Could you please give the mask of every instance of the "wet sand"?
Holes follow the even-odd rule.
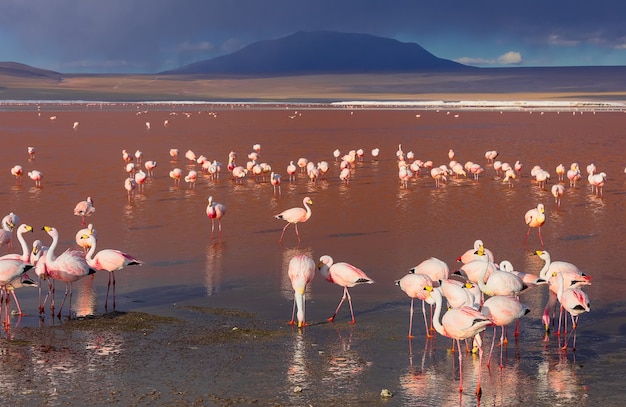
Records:
[[[37,315],[37,290],[22,288],[16,292],[27,315],[14,323],[2,342],[2,398],[14,405],[272,405],[477,405],[473,390],[478,359],[468,356],[464,363],[465,392],[459,396],[457,356],[446,351],[451,341],[440,336],[427,342],[417,313],[413,339],[407,340],[409,298],[392,283],[421,261],[434,255],[455,268],[455,259],[480,237],[500,261],[508,258],[517,268],[537,273],[543,264],[529,252],[540,247],[535,229],[524,246],[524,213],[541,201],[547,206],[548,219],[541,232],[553,259],[570,261],[594,277],[588,290],[593,311],[580,317],[577,352],[561,352],[554,334],[544,343],[541,314],[548,292],[544,289],[531,290],[521,298],[533,311],[522,320],[520,337],[509,342],[504,368],[483,368],[482,405],[617,404],[621,399],[619,374],[625,372],[624,355],[621,260],[625,186],[624,159],[626,116],[623,112],[418,110],[414,109],[323,109],[298,105],[263,109],[242,105],[126,105],[109,106],[88,105],[36,105],[0,113],[3,148],[0,154],[6,168],[2,193],[4,212],[14,212],[36,229],[32,237],[50,243],[49,237],[39,230],[44,224],[57,227],[61,234],[60,250],[71,247],[81,219],[72,215],[74,204],[92,195],[97,211],[89,220],[98,230],[98,248],[119,248],[145,261],[145,265],[117,272],[117,313],[104,312],[107,275],[103,271],[74,284],[71,320],[66,320],[67,304],[60,321],[49,314]],[[325,322],[341,297],[341,289],[316,276],[308,292],[307,318],[313,324],[300,333],[288,325],[293,296],[285,271],[290,257],[306,252],[316,259],[324,253],[362,268],[377,283],[352,289],[357,324],[351,327],[345,304],[333,324]],[[174,184],[168,173],[174,167],[199,170],[199,165],[181,157],[188,148],[226,165],[228,152],[234,150],[243,165],[255,142],[262,145],[261,158],[283,175],[281,196],[275,196],[269,183],[251,177],[237,186],[225,170],[217,180],[202,174],[195,188]],[[445,165],[450,147],[460,162],[472,160],[486,167],[480,180],[452,179],[440,190],[426,173],[402,188],[397,177],[396,151],[399,143],[418,158]],[[542,190],[530,179],[530,168],[537,164],[547,169],[556,183],[555,165],[592,162],[609,176],[602,197],[594,196],[583,178],[576,188],[568,189],[558,209],[548,189]],[[155,175],[131,201],[127,200],[122,149],[143,151],[144,160],[157,160]],[[283,244],[277,243],[283,224],[272,215],[300,203],[307,194],[314,201],[312,219],[299,227],[302,241],[299,245],[292,227],[287,230]],[[290,184],[284,168],[300,157],[331,163],[327,179],[312,184],[302,173]],[[509,189],[484,159],[486,150],[499,150],[501,161],[524,163],[523,175]],[[331,152],[338,147],[342,152],[363,147],[367,155],[355,168],[349,185],[342,184]],[[208,195],[227,206],[222,239],[212,238],[205,210]],[[15,164],[45,172],[42,188],[36,188],[26,176],[18,186],[8,171]],[[25,151],[30,144],[38,148],[36,159],[29,162]],[[172,162],[167,152],[174,146],[180,150],[180,160]],[[376,146],[382,150],[377,160],[368,153]],[[390,389],[393,398],[380,398],[381,389]],[[485,342],[491,344],[492,331],[487,330]],[[64,289],[57,285],[57,302]]]

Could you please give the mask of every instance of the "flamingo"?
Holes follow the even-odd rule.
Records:
[[[490,351],[487,364],[489,366],[495,342],[496,332],[497,327],[501,326],[500,347],[500,368],[503,368],[503,347],[506,342],[505,331],[505,327],[515,321],[519,321],[520,318],[530,312],[527,306],[523,304],[516,298],[512,296],[505,296],[497,295],[487,299],[483,304],[481,308],[481,313],[493,321],[494,332]]]
[[[433,319],[433,326],[438,333],[446,337],[456,340],[457,344],[459,363],[459,381],[460,379],[459,391],[463,392],[462,354],[460,344],[460,340],[475,338],[479,351],[479,365],[477,386],[475,392],[477,395],[481,395],[481,387],[480,383],[481,375],[483,350],[482,349],[482,341],[479,334],[486,329],[487,326],[493,323],[489,318],[485,316],[480,312],[470,307],[455,308],[448,310],[440,321],[442,305],[442,297],[441,288],[435,288],[428,286],[424,289],[429,292],[429,296],[433,298],[435,303],[435,309]]]
[[[478,286],[483,293],[489,296],[501,295],[512,296],[517,296],[520,292],[528,287],[521,279],[521,278],[511,273],[504,271],[497,270],[491,271],[485,283],[485,280],[490,264],[488,256],[485,254],[483,249],[479,249],[477,252],[480,261],[485,265],[478,280]]]
[[[191,150],[187,150],[185,154],[185,158],[187,158],[192,163],[196,161],[197,157],[195,153]]]
[[[75,207],[73,212],[75,216],[81,216],[82,220],[81,226],[85,226],[86,225],[85,221],[85,217],[90,216],[94,213],[96,209],[95,209],[93,200],[89,195],[85,200],[78,202]]]
[[[412,329],[414,309],[414,299],[416,298],[422,300],[422,310],[424,319],[426,336],[431,337],[429,330],[425,309],[425,302],[428,297],[428,293],[423,289],[427,286],[433,286],[433,281],[427,274],[419,274],[409,273],[400,279],[395,281],[396,285],[411,298],[410,315],[410,320],[408,334],[408,338],[415,338],[412,334]]]
[[[154,168],[158,167],[157,166],[157,162],[153,160],[147,160],[144,165],[145,167],[148,172],[148,176],[153,177],[154,175]]]
[[[171,177],[174,181],[174,185],[176,186],[179,185],[181,177],[182,177],[182,170],[179,168],[173,168],[169,173],[170,179]]]
[[[148,176],[143,170],[139,169],[134,175],[134,179],[140,192],[143,191],[144,185]]]
[[[302,157],[297,160],[297,164],[300,169],[302,173],[304,173],[307,165],[308,164],[308,160],[306,158]]]
[[[48,276],[53,279],[62,281],[66,283],[66,287],[65,294],[56,318],[60,318],[61,312],[68,294],[70,298],[68,317],[71,316],[71,307],[72,283],[88,275],[94,274],[95,270],[89,266],[83,254],[79,251],[68,249],[57,257],[54,252],[58,244],[59,234],[56,228],[47,226],[42,227],[53,240],[46,253],[45,262],[45,268]]]
[[[517,174],[517,176],[520,176],[521,178],[521,174],[523,165],[519,160],[517,160],[514,165],[514,169]]]
[[[466,264],[470,262],[479,258],[476,254],[476,251],[482,246],[485,252],[489,257],[490,261],[493,262],[494,260],[494,256],[491,250],[484,248],[484,242],[480,239],[476,239],[473,244],[473,248],[467,250],[460,256],[456,260],[457,262],[461,262],[462,264]]]
[[[565,167],[562,163],[558,165],[557,166],[555,170],[558,176],[558,181],[563,181],[564,179],[565,174],[566,172]]]
[[[603,187],[605,183],[606,179],[606,173],[603,172],[596,174],[590,174],[588,177],[588,181],[592,188],[592,193],[593,193],[595,187],[595,192],[597,196],[602,196],[603,194]]]
[[[570,170],[567,171],[567,176],[570,182],[570,188],[574,188],[576,187],[576,183],[581,177],[580,171],[577,163],[572,163],[570,167]]]
[[[306,287],[313,279],[315,275],[316,266],[314,260],[307,255],[301,254],[293,257],[289,262],[288,273],[294,292],[294,301],[291,320],[289,324],[294,325],[295,323],[294,317],[297,309],[297,321],[298,328],[306,326],[305,311]]]
[[[291,183],[294,179],[295,180],[296,167],[292,160],[290,163],[287,167],[287,172],[289,176],[289,180]]]
[[[143,156],[143,152],[139,150],[136,150],[136,152],[134,154],[137,164],[141,164],[142,162]]]
[[[29,172],[28,171],[28,175],[31,180],[34,181],[36,187],[41,187],[41,181],[43,177],[43,173],[41,171],[37,170],[33,170]]]
[[[29,160],[34,160],[35,158],[36,151],[35,147],[31,146],[28,146],[27,148],[27,152],[29,157]]]
[[[313,204],[312,200],[308,197],[305,197],[302,202],[303,202],[304,208],[296,207],[288,209],[274,216],[276,219],[288,221],[284,227],[280,236],[279,243],[281,243],[284,235],[285,231],[290,224],[294,224],[295,228],[296,235],[300,243],[300,238],[297,223],[305,222],[309,220],[312,214],[310,206],[308,206]]]
[[[270,179],[270,181],[273,187],[274,193],[275,196],[278,191],[278,195],[282,194],[281,193],[281,186],[280,188],[281,181],[281,175],[273,172],[271,172]]]
[[[133,200],[135,194],[135,190],[137,186],[137,185],[136,181],[132,178],[126,178],[124,182],[124,188],[126,189],[128,197],[129,202]]]
[[[32,226],[25,224],[21,224],[17,229],[16,234],[22,250],[22,254],[15,253],[11,253],[1,256],[0,260],[5,259],[9,259],[20,260],[26,263],[31,263],[30,259],[31,251],[26,242],[24,238],[23,234],[28,232],[32,232],[33,230]]]
[[[380,149],[378,148],[374,148],[373,150],[372,148],[371,154],[374,159],[377,159],[380,153]]]
[[[561,349],[566,350],[568,346],[569,339],[573,332],[574,336],[572,348],[575,352],[576,348],[576,330],[578,323],[578,319],[579,315],[585,312],[590,312],[589,298],[585,292],[578,288],[572,288],[571,286],[566,289],[564,287],[564,277],[562,273],[555,272],[551,275],[556,278],[557,288],[557,298],[561,304],[561,308],[567,311],[570,315],[572,322],[572,331],[567,336]],[[559,319],[559,329],[561,324]]]
[[[89,224],[86,228],[82,228],[76,233],[75,240],[77,245],[82,248],[85,254],[86,255],[89,248],[88,241],[82,237],[85,235],[93,235],[97,241],[97,233],[95,229],[93,224]]]
[[[416,266],[410,269],[409,272],[415,274],[426,274],[434,281],[444,280],[448,278],[450,273],[448,265],[440,259],[434,257],[430,257],[430,258],[423,261]]]
[[[339,149],[337,149],[333,151],[333,155],[335,159],[335,161],[339,161],[339,157],[341,156],[341,153]]]
[[[193,170],[190,170],[186,176],[184,177],[185,183],[186,181],[191,189],[195,188],[195,186],[197,179],[197,175],[198,177],[197,171]]]
[[[3,322],[6,330],[10,324],[9,311],[8,309],[9,295],[8,291],[10,290],[8,286],[15,280],[19,278],[30,269],[34,266],[17,259],[0,259],[0,289],[5,297],[6,295],[6,306],[5,306]],[[0,306],[1,308],[2,301],[0,301]]]
[[[559,208],[561,203],[561,198],[563,195],[565,191],[565,187],[563,185],[559,184],[554,184],[551,188],[551,192],[555,199],[555,205],[556,203]]]
[[[133,160],[132,156],[128,153],[126,149],[123,149],[122,152],[122,156],[123,160],[127,163],[131,162]]]
[[[540,278],[549,282],[550,277],[556,272],[563,275],[566,287],[575,288],[585,285],[591,285],[591,277],[582,272],[578,267],[571,263],[563,261],[552,261],[550,253],[544,250],[538,250],[533,253],[545,262],[543,267],[539,273]],[[554,284],[549,284],[549,297],[544,309],[542,320],[547,334],[549,332],[550,318],[550,311],[555,304],[558,298],[558,286]],[[560,333],[560,327],[557,333]]]
[[[178,159],[179,150],[175,148],[171,148],[169,151],[169,154],[172,161],[177,161]]]
[[[546,219],[545,214],[545,209],[543,204],[539,203],[536,208],[531,209],[526,212],[525,217],[525,222],[528,226],[528,230],[524,242],[525,245],[532,227],[538,228],[538,233],[541,244],[543,249],[544,243],[541,236],[541,227],[545,222]]]
[[[16,185],[22,184],[21,183],[21,181],[23,173],[23,169],[21,165],[16,165],[11,168],[11,174],[15,177]]]
[[[352,320],[349,323],[354,325],[355,321],[351,299],[348,288],[360,284],[371,284],[375,282],[370,278],[360,269],[348,263],[343,262],[335,263],[330,255],[322,255],[318,264],[318,268],[323,277],[328,281],[343,287],[343,295],[333,315],[327,321],[333,322],[341,306],[347,297],[349,303]]]
[[[209,196],[208,200],[208,204],[206,208],[206,212],[207,216],[211,219],[211,238],[213,238],[214,229],[215,221],[216,219],[218,222],[218,228],[220,238],[222,233],[221,219],[226,213],[226,209],[225,205],[213,201],[213,197]]]
[[[3,217],[2,221],[0,223],[1,227],[0,232],[0,247],[7,245],[9,252],[12,248],[12,232],[14,229],[16,224],[19,223],[19,217],[12,212],[7,215]]]
[[[111,249],[106,249],[100,250],[96,255],[96,237],[92,234],[85,234],[80,238],[86,240],[89,249],[85,258],[90,268],[99,271],[109,271],[109,279],[107,287],[107,292],[105,302],[105,312],[108,308],[108,299],[110,286],[113,285],[113,312],[116,308],[115,293],[115,272],[123,269],[128,266],[145,264],[143,262],[130,255],[119,250]]]
[[[339,177],[341,181],[343,181],[346,185],[348,184],[351,177],[351,173],[350,169],[346,167],[341,170],[340,173]]]

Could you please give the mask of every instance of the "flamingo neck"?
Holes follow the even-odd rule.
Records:
[[[442,325],[440,320],[442,304],[442,295],[439,288],[434,288],[431,292],[431,296],[433,296],[435,300],[435,309],[433,317],[433,326],[438,333],[444,336],[448,336],[445,331],[444,327]]]
[[[48,249],[46,253],[46,263],[50,264],[51,263],[55,260],[55,257],[54,252],[57,246],[58,242],[58,234],[54,234],[56,235],[52,235],[52,242]]]
[[[547,257],[544,261],[546,262],[545,263],[543,267],[539,273],[540,278],[541,278],[547,281],[549,279],[548,272],[549,267],[551,263],[551,261],[550,257]]]
[[[23,236],[23,233],[18,233],[18,240],[20,243],[22,250],[22,258],[25,262],[30,256],[30,251],[26,242]]]

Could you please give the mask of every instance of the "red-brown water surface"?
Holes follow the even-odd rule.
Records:
[[[139,357],[114,333],[91,339],[115,343],[113,352],[95,352],[88,361],[60,348],[44,356],[60,365],[47,369],[45,384],[36,383],[41,362],[29,352],[20,355],[29,368],[13,369],[3,375],[3,395],[16,400],[78,405],[87,399],[78,378],[103,393],[102,404],[122,404],[130,398],[141,406],[157,390],[161,404],[222,404],[239,397],[282,405],[358,404],[423,405],[477,404],[473,392],[478,361],[469,356],[464,363],[465,391],[459,400],[457,355],[448,353],[449,339],[426,342],[418,313],[412,343],[406,340],[410,299],[393,283],[419,262],[434,255],[456,269],[455,259],[480,238],[499,260],[509,259],[517,269],[537,273],[544,264],[530,252],[541,247],[534,228],[525,246],[524,212],[542,202],[548,218],[541,232],[553,259],[572,262],[593,277],[593,285],[586,288],[593,311],[580,317],[577,352],[561,353],[554,336],[544,343],[541,316],[548,290],[541,286],[521,296],[532,312],[522,320],[520,340],[510,339],[504,369],[483,367],[483,403],[487,405],[613,403],[619,400],[619,377],[626,372],[623,357],[624,278],[623,267],[626,175],[624,169],[626,114],[619,112],[499,111],[321,108],[314,106],[145,105],[27,105],[0,113],[1,161],[4,165],[1,214],[15,212],[36,230],[27,242],[37,238],[49,245],[51,239],[40,229],[44,224],[56,227],[62,234],[58,252],[75,246],[74,237],[82,222],[71,213],[76,203],[91,195],[97,212],[87,220],[98,230],[98,248],[119,248],[143,260],[147,264],[117,272],[117,309],[173,316],[202,323],[202,319],[182,305],[230,308],[253,314],[266,331],[283,333],[277,338],[242,344],[171,346]],[[333,325],[325,322],[341,297],[341,288],[316,277],[308,292],[307,319],[313,324],[300,334],[288,327],[293,297],[285,269],[290,257],[304,251],[316,260],[324,253],[362,268],[377,283],[352,289],[357,324],[350,327],[348,307],[343,307]],[[426,172],[403,189],[398,179],[396,153],[399,144],[420,159],[448,165],[448,150],[454,149],[457,162],[475,161],[486,168],[480,179],[451,179],[439,190]],[[255,143],[262,145],[260,160],[282,175],[281,196],[275,196],[271,184],[250,177],[237,186],[226,169],[228,151],[235,151],[242,166]],[[102,315],[108,275],[103,272],[74,284],[73,315]],[[144,160],[157,160],[155,174],[129,203],[123,184],[126,175],[121,149],[142,151]],[[188,149],[224,164],[218,180],[202,174],[195,188],[174,184],[168,173],[175,167],[200,171],[200,165],[183,158]],[[11,337],[16,341],[27,328],[64,325],[46,313],[43,323],[37,316],[37,293],[24,287],[16,292],[27,315],[13,322]],[[282,245],[277,242],[284,224],[272,215],[300,204],[306,195],[314,201],[312,218],[300,226],[301,244],[289,227]],[[584,176],[576,188],[567,188],[559,209],[548,188],[557,181],[555,166],[578,161]],[[302,156],[314,162],[329,161],[327,178],[312,184],[303,172],[290,184],[285,167]],[[522,174],[509,189],[484,159],[485,150],[499,150],[498,161],[524,163]],[[347,186],[338,179],[339,167],[331,152],[364,148],[365,159],[357,164]],[[222,239],[212,238],[205,211],[208,195],[227,206]],[[583,169],[591,162],[608,175],[602,198],[592,194]],[[45,173],[41,189],[25,176],[18,186],[8,170],[16,164]],[[539,165],[552,174],[547,188],[541,189],[529,176],[532,166]],[[382,388],[390,389],[395,397],[385,402],[378,396]],[[27,146],[36,146],[37,158],[28,161]],[[169,148],[179,148],[179,161],[170,160]],[[182,340],[174,329],[168,344]],[[376,160],[369,153],[376,146],[382,151]],[[90,341],[73,345],[89,350]],[[491,344],[490,328],[484,343]],[[57,285],[57,302],[63,286]]]

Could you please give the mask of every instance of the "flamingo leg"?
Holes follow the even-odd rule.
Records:
[[[459,382],[460,380],[459,388],[459,392],[462,392],[463,390],[462,377],[463,379],[462,359],[462,354],[460,344],[460,340],[458,339],[456,340],[457,344],[458,351],[459,365]]]
[[[17,309],[18,309],[18,314],[19,316],[23,316],[25,315],[22,311],[17,298],[14,290],[11,290],[11,293],[15,301]]]
[[[291,325],[295,325],[295,315],[296,305],[296,301],[295,297],[294,297],[292,313],[292,317],[288,324]]]
[[[541,232],[541,226],[539,226],[538,229],[538,233],[542,248],[544,248],[544,243],[542,239]]]
[[[408,338],[413,338],[412,331],[412,326],[414,311],[414,298],[411,298],[410,315],[410,321],[408,334]]]
[[[495,343],[496,333],[496,327],[494,324],[494,331],[492,340],[492,344],[490,350],[487,363],[487,367],[490,367],[490,363]]]
[[[285,231],[290,224],[291,223],[287,223],[283,229],[281,235],[280,240],[279,238],[279,243],[281,243],[284,235]]]
[[[108,300],[109,292],[111,284],[111,275],[109,272],[109,277],[107,287],[107,291],[105,299],[105,312],[108,311]]]
[[[294,223],[295,229],[296,234],[299,242],[301,241],[300,238],[298,230],[297,223]]]
[[[478,375],[477,386],[475,392],[476,396],[480,397],[481,393],[482,393],[481,384],[481,379],[482,361],[483,353],[482,344],[482,340],[479,333],[475,337],[475,341],[478,347],[479,351],[479,366]]]
[[[422,301],[422,311],[424,319],[426,336],[428,338],[432,337],[432,335],[430,333],[427,319],[425,307],[425,301]]]
[[[343,295],[333,315],[329,318],[328,319],[329,322],[333,322],[341,306],[347,297],[347,287],[344,287],[344,290]]]

